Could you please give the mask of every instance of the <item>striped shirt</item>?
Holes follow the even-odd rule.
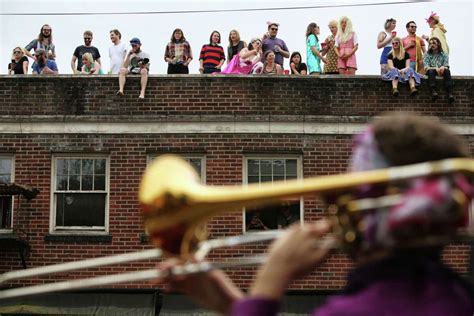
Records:
[[[224,51],[222,47],[218,45],[215,46],[207,44],[203,45],[200,54],[200,60],[203,60],[203,66],[210,66],[214,67],[220,65],[221,61],[226,59],[225,58]]]

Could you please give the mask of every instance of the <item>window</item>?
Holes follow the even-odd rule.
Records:
[[[189,163],[194,168],[198,175],[201,180],[201,183],[205,183],[206,179],[205,170],[205,160],[203,156],[197,155],[183,155],[179,157],[181,158]],[[159,156],[150,156],[149,161],[149,163],[154,159],[158,157]]]
[[[13,214],[13,197],[6,195],[0,195],[0,231],[11,232],[12,228]],[[13,157],[4,156],[0,156],[0,183],[5,184],[9,184],[13,182],[13,174],[14,176],[13,167]]]
[[[300,158],[276,158],[246,157],[244,164],[244,182],[248,184],[266,182],[283,181],[301,178],[301,163]],[[301,221],[302,199],[284,202],[280,205],[255,209],[246,209],[244,212],[244,231],[261,231],[273,229],[283,228],[293,223]]]
[[[52,224],[53,230],[57,232],[63,230],[68,231],[72,230],[101,231],[106,231],[108,228],[108,160],[103,157],[55,157],[53,160],[53,209]]]

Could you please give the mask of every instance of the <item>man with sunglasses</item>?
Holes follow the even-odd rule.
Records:
[[[409,54],[410,58],[410,67],[414,70],[419,73],[424,73],[423,60],[423,56],[426,52],[426,49],[424,40],[416,35],[417,27],[416,23],[413,21],[411,21],[406,24],[406,29],[408,33],[406,37],[402,39],[402,41],[405,51]]]
[[[74,74],[81,73],[82,67],[82,58],[85,53],[91,53],[95,62],[99,63],[101,65],[100,55],[99,51],[96,47],[92,46],[93,33],[90,31],[85,31],[83,35],[84,41],[84,45],[76,47],[71,60],[71,68]],[[75,64],[77,60],[77,65]]]
[[[283,69],[284,58],[289,58],[290,54],[289,55],[289,50],[286,44],[283,40],[276,37],[278,33],[279,24],[274,22],[268,22],[268,32],[264,36],[262,44],[262,52],[264,53],[269,50],[273,51],[275,54],[275,63],[280,65]]]

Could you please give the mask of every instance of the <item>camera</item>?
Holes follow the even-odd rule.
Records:
[[[149,58],[142,58],[144,59],[140,59],[136,62],[143,64],[141,65],[145,65],[149,63]]]

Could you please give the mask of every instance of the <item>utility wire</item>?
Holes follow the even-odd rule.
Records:
[[[293,7],[277,7],[255,8],[231,9],[200,10],[190,10],[168,11],[152,11],[130,12],[78,12],[70,13],[72,12],[40,13],[37,12],[33,13],[0,13],[0,16],[79,16],[102,15],[150,15],[173,14],[183,14],[206,13],[242,12],[265,11],[294,10],[321,9],[327,8],[348,7],[379,6],[412,3],[419,3],[434,2],[437,0],[401,0],[401,1],[373,3],[346,4],[328,5],[297,6]]]

